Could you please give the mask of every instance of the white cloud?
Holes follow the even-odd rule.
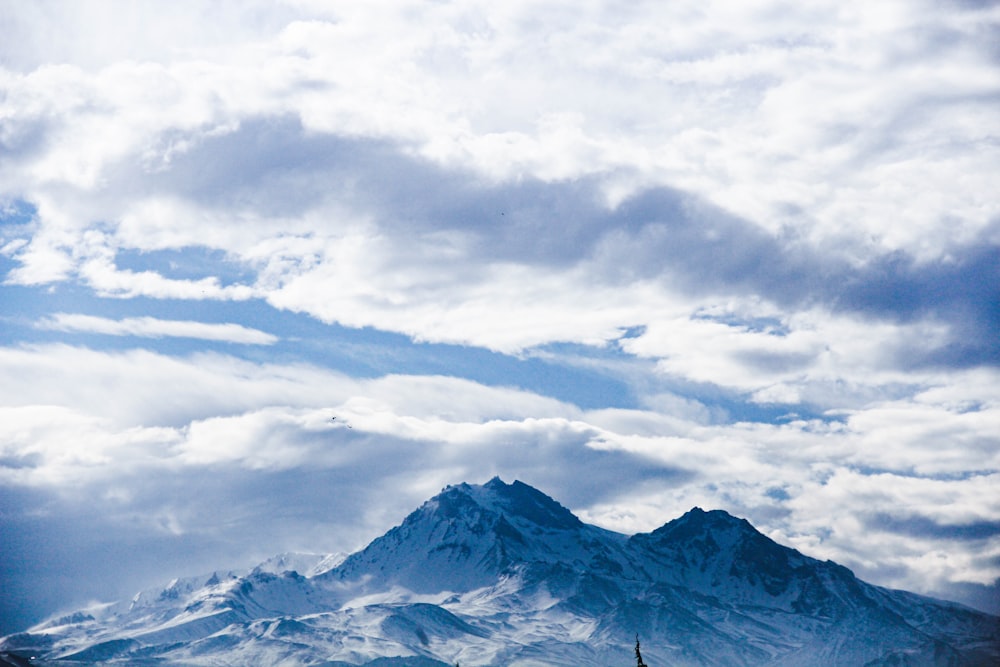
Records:
[[[559,4],[467,5],[338,7],[331,13],[315,9],[221,11],[196,3],[164,13],[149,3],[138,13],[129,43],[154,45],[127,59],[104,58],[106,66],[42,68],[6,74],[8,133],[44,121],[48,140],[29,159],[12,162],[35,177],[31,187],[53,180],[93,191],[115,161],[129,155],[151,169],[150,156],[158,151],[167,165],[171,152],[196,143],[206,130],[260,114],[294,114],[313,130],[407,140],[420,151],[477,166],[492,175],[564,178],[629,168],[642,183],[667,183],[689,189],[768,228],[796,227],[813,240],[854,238],[851,252],[865,254],[874,235],[876,246],[937,254],[994,219],[999,210],[983,180],[997,156],[974,143],[997,130],[983,103],[1000,85],[982,30],[1000,19],[994,9],[966,10],[893,3],[876,13],[832,3],[800,8],[772,2],[741,8],[728,3],[643,5],[626,12],[597,3],[584,11]],[[27,27],[59,25],[75,30],[99,17],[100,11],[59,11],[43,16],[22,9],[12,16]],[[168,48],[164,34],[199,41],[198,48]],[[177,35],[160,30],[184,16],[191,19]],[[77,46],[61,62],[85,61],[90,53]]]
[[[188,181],[173,193],[170,178],[196,179],[206,155],[182,168],[178,161],[259,117],[297,117],[309,132],[384,138],[459,168],[471,167],[488,178],[562,180],[592,175],[614,200],[640,186],[667,185],[685,188],[767,230],[795,229],[800,242],[861,261],[881,249],[902,249],[924,259],[944,255],[997,219],[1000,203],[988,194],[996,154],[978,141],[994,132],[980,101],[997,91],[1000,80],[982,42],[981,28],[1000,19],[993,10],[950,11],[891,3],[878,12],[829,3],[802,8],[781,3],[638,6],[626,13],[597,2],[584,10],[566,5],[390,5],[324,8],[304,3],[278,8],[233,9],[192,3],[163,15],[150,2],[107,23],[103,3],[85,11],[50,2],[44,10],[20,9],[10,19],[27,30],[60,29],[73,34],[95,22],[130,27],[129,38],[99,56],[81,41],[68,40],[57,66],[31,60],[43,55],[29,48],[3,76],[5,137],[20,147],[2,170],[9,193],[39,204],[36,232],[13,254],[19,265],[7,277],[13,283],[36,284],[78,278],[102,295],[195,299],[267,298],[274,304],[342,323],[401,331],[420,340],[458,342],[511,351],[558,340],[600,344],[624,326],[651,325],[641,345],[680,325],[701,341],[785,360],[820,354],[825,340],[804,325],[783,340],[682,319],[701,305],[660,287],[609,282],[608,266],[536,267],[473,255],[456,236],[410,235],[363,206],[326,199],[276,219],[259,211],[245,169],[261,169],[265,180],[290,179],[287,198],[269,206],[294,206],[295,190],[312,177],[281,154],[304,146],[275,146],[254,158],[273,161],[252,167],[236,154],[209,158],[232,161],[207,184]],[[216,279],[180,280],[115,266],[117,251],[194,247],[216,248],[264,271],[257,285],[222,285]],[[766,402],[808,396],[788,375],[771,371],[767,382],[732,377],[731,355],[677,354],[663,353],[665,369],[697,379],[735,384]],[[661,311],[659,304],[686,302],[687,312],[649,320],[628,303],[631,290],[644,313]],[[164,27],[193,16],[198,28],[173,44]]]
[[[871,475],[849,470],[838,470],[822,481],[811,484],[789,503],[794,513],[789,525],[814,527],[789,538],[801,548],[859,569],[862,576],[878,576],[879,571],[892,572],[885,584],[925,592],[944,588],[945,582],[993,583],[1000,575],[995,556],[1000,552],[1000,542],[997,535],[997,505],[990,490],[997,483],[996,474],[974,476],[970,478],[932,479],[894,475],[889,473]],[[978,523],[993,527],[978,535],[961,536],[963,526],[974,527]],[[822,522],[829,538],[817,540],[815,532]]]
[[[879,248],[901,248],[923,258],[944,254],[995,220],[1000,209],[986,182],[996,156],[976,141],[991,132],[977,101],[997,88],[996,71],[977,41],[979,27],[997,19],[993,12],[912,12],[895,3],[876,13],[830,4],[798,8],[777,4],[640,6],[620,15],[598,2],[584,11],[554,2],[541,23],[534,5],[412,6],[405,16],[397,5],[326,10],[303,3],[275,11],[216,9],[194,3],[184,11],[216,20],[187,37],[200,48],[170,48],[148,3],[131,18],[152,36],[138,59],[87,58],[82,44],[66,45],[65,64],[4,72],[4,131],[20,148],[2,169],[9,192],[38,204],[37,226],[26,245],[9,246],[18,265],[6,279],[26,285],[78,278],[102,296],[198,299],[266,298],[270,303],[355,327],[371,326],[405,333],[419,340],[453,342],[512,352],[558,340],[601,345],[626,326],[647,325],[649,332],[626,349],[663,360],[664,371],[753,393],[762,402],[809,400],[818,392],[802,382],[872,382],[852,376],[828,341],[849,352],[842,325],[825,316],[803,313],[789,335],[780,338],[689,318],[707,305],[665,284],[614,281],[609,265],[535,266],[478,253],[461,234],[413,233],[349,197],[335,170],[331,197],[305,204],[301,214],[260,212],[253,179],[290,179],[287,197],[268,205],[293,207],[297,188],[316,178],[282,153],[306,146],[275,144],[251,166],[238,154],[199,154],[194,165],[179,162],[220,138],[233,137],[255,117],[298,117],[308,132],[386,138],[457,167],[473,167],[488,178],[560,180],[594,174],[613,199],[637,187],[664,184],[686,188],[768,230],[794,229],[803,246],[863,260]],[[210,247],[260,271],[257,284],[222,284],[212,276],[186,281],[115,266],[120,250]],[[876,372],[862,360],[886,359],[884,346],[925,337],[923,331],[901,326],[877,335],[854,363],[862,375]],[[12,19],[29,27],[60,22],[57,3],[44,12],[22,10]],[[960,46],[935,31],[942,16],[949,29],[972,40]],[[211,181],[196,183],[206,158],[222,161]],[[198,42],[226,25],[237,29],[218,43]],[[105,10],[66,12],[87,24]],[[937,111],[910,119],[904,115],[924,106]]]
[[[231,323],[215,324],[190,321],[166,320],[149,317],[126,318],[119,320],[80,314],[64,313],[57,313],[39,321],[36,326],[40,328],[59,331],[94,333],[118,336],[161,337],[179,337],[246,344],[269,345],[279,340],[275,335]]]
[[[187,57],[209,49],[219,50],[266,36],[286,23],[292,16],[283,3],[247,1],[236,3],[181,0],[166,12],[162,4],[153,0],[138,0],[124,7],[111,0],[92,0],[82,3],[71,0],[42,0],[28,4],[4,2],[4,21],[10,36],[0,48],[4,65],[18,71],[29,71],[47,63],[73,63],[88,69],[98,69],[123,61],[159,61]]]
[[[216,354],[195,354],[185,358],[173,358],[138,349],[108,353],[62,345],[48,345],[17,348],[0,348],[0,365],[4,370],[0,383],[0,404],[13,407],[40,405],[61,405],[124,426],[179,426],[198,419],[240,413],[274,404],[318,407],[338,404],[354,384],[353,380],[339,374],[304,365],[259,365]]]

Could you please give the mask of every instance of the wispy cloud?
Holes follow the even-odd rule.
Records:
[[[278,337],[265,332],[231,323],[209,323],[190,321],[166,320],[149,317],[127,318],[117,320],[80,314],[56,313],[37,322],[36,327],[43,329],[70,332],[92,333],[117,336],[130,336],[154,338],[167,337],[191,338],[205,340],[256,345],[271,345],[278,341]]]

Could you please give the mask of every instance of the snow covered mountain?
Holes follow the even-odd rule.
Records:
[[[719,511],[694,510],[652,532],[630,537],[585,524],[550,497],[522,483],[507,484],[497,478],[484,485],[449,486],[363,550],[342,559],[284,553],[245,573],[221,572],[172,582],[164,588],[139,593],[129,602],[110,604],[54,619],[0,641],[0,664],[259,665],[376,665],[422,667],[449,665],[631,665],[634,636],[641,635],[645,662],[651,665],[779,665],[783,666],[1000,665],[1000,618],[954,604],[866,584],[840,565],[816,560],[769,540],[745,521]]]

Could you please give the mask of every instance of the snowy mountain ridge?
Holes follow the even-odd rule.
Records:
[[[130,601],[77,612],[0,640],[0,662],[33,659],[29,664],[230,665],[411,665],[630,665],[634,634],[642,635],[646,663],[656,665],[1000,665],[1000,619],[962,606],[866,584],[841,565],[816,560],[769,540],[747,522],[720,511],[695,509],[649,533],[627,536],[584,523],[559,503],[526,484],[494,479],[483,485],[450,485],[364,549],[345,558],[283,553],[244,573],[217,572],[201,577],[172,580],[166,587],[140,592]]]

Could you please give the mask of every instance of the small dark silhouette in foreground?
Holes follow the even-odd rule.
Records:
[[[648,667],[643,661],[640,651],[640,644],[638,635],[637,633],[636,638],[635,653],[637,661],[637,667]]]

